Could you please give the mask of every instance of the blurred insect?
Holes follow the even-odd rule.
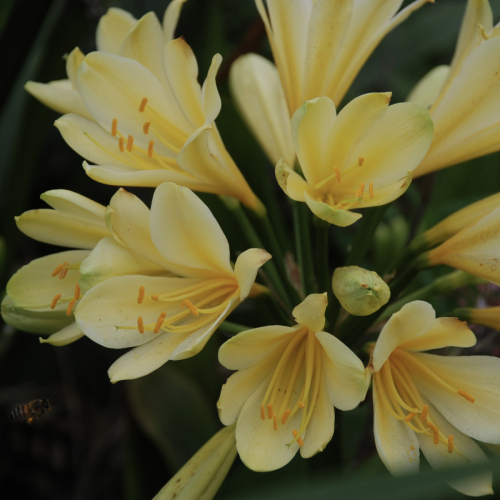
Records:
[[[33,422],[34,418],[40,418],[44,414],[46,410],[51,410],[51,406],[48,399],[36,399],[27,404],[16,407],[11,413],[10,416],[11,420],[17,420],[26,419],[27,423],[30,424]]]

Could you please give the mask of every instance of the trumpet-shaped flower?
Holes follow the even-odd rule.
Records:
[[[305,179],[280,160],[276,168],[276,177],[281,187],[289,197],[297,201],[306,202],[314,214],[330,223],[340,226],[349,226],[362,216],[349,210],[359,208],[377,206],[389,203],[403,194],[411,183],[411,172],[424,157],[431,143],[433,127],[428,112],[420,106],[408,102],[389,106],[390,94],[374,93],[361,96],[351,101],[337,116],[334,103],[327,97],[317,98],[302,105],[295,113],[292,119],[292,134],[295,148]]]
[[[251,249],[244,252],[237,259],[233,270],[230,264],[228,242],[213,215],[200,199],[188,189],[171,183],[164,183],[155,190],[151,211],[135,196],[121,189],[113,199],[107,217],[114,239],[149,262],[176,276],[120,276],[107,279],[87,291],[75,313],[77,323],[86,336],[105,347],[114,348],[134,347],[111,366],[109,373],[112,382],[140,377],[151,372],[169,360],[191,357],[200,351],[223,319],[248,296],[260,293],[263,288],[254,283],[258,269],[271,257],[265,250]],[[112,265],[120,267],[121,257],[112,252],[93,253],[81,267],[84,281],[97,268],[107,267],[102,261],[113,259]]]
[[[277,68],[271,63],[260,56],[254,54],[243,56],[232,68],[230,78],[231,91],[243,116],[274,165],[281,156],[292,165],[294,156],[288,120],[305,101],[322,96],[328,96],[338,106],[361,68],[383,37],[429,0],[417,0],[398,13],[402,0],[267,0],[267,10],[262,0],[256,0],[257,7],[264,22]]]
[[[469,0],[463,21],[454,55],[450,66],[438,66],[426,75],[409,95],[407,100],[419,103],[428,108],[434,123],[435,132],[433,142],[426,157],[415,171],[413,175],[418,176],[500,150],[500,122],[498,118],[500,111],[500,36],[500,25],[493,28],[492,13],[488,0]]]
[[[455,318],[436,318],[434,309],[426,302],[416,301],[406,305],[387,322],[375,345],[371,347],[371,361],[367,369],[368,375],[373,374],[374,424],[375,441],[379,455],[390,472],[396,475],[417,472],[419,468],[419,454],[421,450],[433,468],[439,469],[454,466],[464,465],[469,462],[487,462],[487,457],[473,439],[496,444],[500,443],[500,389],[497,381],[500,375],[500,359],[484,356],[455,357],[430,354],[422,352],[450,346],[469,347],[476,343],[475,336],[464,323]],[[482,474],[462,480],[455,480],[449,484],[464,494],[478,496],[492,493],[492,473],[486,469]]]
[[[360,360],[341,342],[330,334],[322,331],[325,324],[324,314],[327,304],[326,294],[312,294],[292,311],[298,325],[294,327],[270,326],[244,331],[226,342],[219,350],[219,360],[227,368],[238,371],[229,378],[222,389],[218,405],[221,421],[228,426],[237,420],[236,429],[237,450],[242,460],[252,470],[265,471],[277,469],[287,464],[299,450],[305,459],[323,450],[332,437],[334,430],[334,406],[342,410],[354,409],[364,397],[366,392],[363,366]]]
[[[251,209],[258,211],[264,209],[225,148],[214,122],[221,109],[221,102],[214,79],[221,62],[220,54],[214,57],[203,86],[198,83],[198,67],[194,54],[183,38],[171,39],[182,1],[170,3],[165,16],[165,25],[163,30],[154,13],[148,13],[137,21],[118,9],[110,10],[101,24],[97,37],[104,49],[86,55],[74,51],[68,61],[72,60],[71,84],[86,110],[83,114],[76,109],[57,120],[56,125],[66,142],[79,154],[95,165],[83,164],[87,174],[96,181],[114,185],[155,187],[164,182],[175,182],[195,190],[230,196],[238,199]],[[40,86],[29,84],[27,88],[38,98]]]

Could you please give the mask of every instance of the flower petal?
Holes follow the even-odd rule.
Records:
[[[74,321],[59,331],[51,335],[47,338],[39,337],[40,343],[48,343],[55,346],[62,346],[70,344],[78,340],[84,336],[84,335],[78,327]]]
[[[290,327],[275,325],[277,326],[268,326],[244,331],[233,337],[224,343],[219,350],[219,362],[225,367],[231,370],[241,370],[249,367],[260,361],[276,348],[277,352],[280,344],[286,345],[294,336],[299,327],[294,328]]]
[[[413,301],[403,306],[399,312],[393,314],[382,330],[376,343],[373,355],[372,363],[374,367],[374,371],[378,371],[396,348],[418,336],[426,333],[434,325],[435,319],[435,312],[431,305],[422,301]]]
[[[266,251],[262,249],[249,249],[239,255],[236,261],[234,270],[240,289],[240,300],[243,301],[248,295],[255,281],[259,268],[263,266],[272,256]]]
[[[289,114],[283,89],[276,66],[267,59],[259,55],[250,53],[239,57],[231,66],[229,78],[229,83],[231,94],[242,117],[266,154],[270,162],[274,165],[283,157],[286,164],[293,165],[295,158],[295,153],[291,134]]]
[[[96,46],[99,51],[117,55],[123,41],[130,30],[136,25],[137,21],[131,14],[124,10],[117,8],[109,8],[106,14],[100,18],[97,28],[96,35]]]
[[[422,370],[412,367],[412,377],[418,389],[438,410],[448,421],[465,434],[480,441],[496,444],[500,444],[500,428],[498,424],[500,417],[500,387],[498,383],[500,375],[500,359],[487,356],[464,356],[460,357],[442,356],[420,353],[411,353],[415,358],[438,376],[453,389],[446,389],[427,373]],[[472,403],[458,394],[458,390],[465,391],[476,400]]]
[[[336,407],[344,411],[350,410],[356,407],[365,397],[367,389],[365,380],[364,367],[360,359],[343,343],[331,334],[324,332],[317,332],[316,337],[323,348],[324,354],[322,358],[324,363],[325,380],[331,403]]]
[[[296,201],[303,202],[305,201],[305,194],[306,192],[312,195],[314,191],[304,179],[304,178],[295,172],[280,158],[276,166],[275,173],[278,183],[287,196]]]
[[[170,42],[174,37],[175,29],[176,29],[181,10],[183,5],[186,0],[172,0],[168,5],[165,11],[163,19],[163,24],[164,36],[166,43]]]
[[[373,198],[366,193],[362,202],[362,206],[366,208],[367,207],[379,206],[390,203],[404,194],[409,187],[412,181],[412,171],[407,171],[406,176],[391,183],[381,186],[378,185],[377,180],[373,184]]]
[[[216,76],[222,61],[220,54],[215,54],[212,59],[212,62],[202,88],[202,97],[205,119],[205,124],[211,124],[216,119],[220,112],[222,104],[221,99],[216,84]]]
[[[306,297],[303,302],[298,305],[293,309],[292,314],[296,321],[301,325],[306,327],[313,332],[317,332],[323,329],[325,324],[325,311],[328,304],[326,293],[320,294],[311,294]]]
[[[422,106],[427,109],[432,105],[439,95],[448,76],[450,68],[446,65],[441,65],[434,68],[425,75],[414,87],[406,99],[409,102],[413,102]]]
[[[171,262],[197,269],[207,270],[216,274],[234,275],[229,260],[229,246],[226,238],[215,218],[206,205],[189,189],[170,183],[164,183],[156,189],[153,198],[151,212],[151,236],[155,245],[163,256]]]
[[[398,348],[409,351],[426,351],[450,346],[465,347],[470,347],[476,344],[476,338],[474,334],[468,327],[466,323],[461,321],[456,318],[445,317],[443,318],[437,318],[429,330],[400,345]]]
[[[304,192],[305,201],[314,214],[321,219],[340,227],[346,227],[353,224],[362,217],[362,215],[345,209],[334,206],[331,206],[323,202],[316,201],[306,192]]]

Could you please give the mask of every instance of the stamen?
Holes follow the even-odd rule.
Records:
[[[273,426],[275,431],[279,430],[278,429],[277,422],[277,416],[275,413],[273,416]]]
[[[148,153],[147,153],[149,158],[152,158],[153,156],[153,150],[154,142],[152,139],[149,143],[148,148]]]
[[[452,453],[454,449],[454,440],[453,435],[450,435],[448,438],[448,453]]]
[[[304,443],[301,437],[299,437],[297,438],[297,442],[299,446],[300,447],[301,447],[305,444]]]
[[[404,422],[408,422],[412,420],[417,414],[418,413],[413,412],[411,413],[410,413],[406,416],[404,420],[406,421]]]
[[[112,124],[111,131],[113,137],[116,137],[117,133],[117,120],[116,118],[112,120]]]
[[[139,288],[139,292],[138,296],[137,301],[138,304],[142,304],[144,298],[145,292],[145,288],[144,286],[140,286]]]
[[[124,152],[124,139],[125,138],[121,137],[119,139],[119,148],[120,152]]]
[[[261,404],[261,419],[264,420],[265,420],[265,409],[263,404]]]
[[[80,297],[80,288],[78,283],[75,284],[75,289],[74,296],[75,300],[78,300]]]
[[[143,126],[143,130],[144,134],[148,135],[147,134],[149,133],[149,129],[151,124],[151,122],[145,122]]]
[[[306,406],[304,402],[300,401],[302,402],[299,402],[299,408],[303,409]]]
[[[142,316],[139,316],[137,321],[139,333],[142,334],[145,332],[143,320]]]
[[[439,431],[437,427],[432,423],[428,421],[426,425],[432,430],[433,434],[433,441],[435,445],[439,444]]]
[[[364,193],[365,184],[363,183],[361,183],[356,193],[356,198],[362,198]]]
[[[475,398],[466,392],[462,390],[458,390],[460,391],[457,391],[459,395],[463,397],[468,401],[472,403],[476,402],[475,401]]]
[[[72,314],[72,309],[75,303],[76,303],[76,299],[72,299],[69,304],[66,311],[67,316],[71,316]]]
[[[336,176],[337,182],[340,183],[341,181],[341,175],[339,169],[336,167],[334,167],[334,171]]]
[[[183,307],[187,307],[191,312],[194,316],[199,316],[199,313],[196,307],[192,304],[190,300],[186,299],[187,300],[183,300],[182,303],[181,308]]]
[[[53,299],[50,307],[52,308],[50,309],[55,309],[56,305],[58,301],[61,297],[61,294],[56,294]]]
[[[159,296],[157,295],[151,295],[151,299],[157,301],[159,300]]]
[[[285,425],[289,415],[290,415],[291,411],[289,407],[288,409],[286,409],[282,417],[281,421],[282,425]]]
[[[61,279],[61,280],[65,278],[67,274],[68,270],[68,267],[64,267],[61,271],[59,275],[59,279]],[[68,264],[69,266],[69,263]]]
[[[426,405],[424,405],[422,409],[422,410],[420,418],[421,422],[425,424],[426,422],[428,411],[428,406]]]
[[[364,157],[362,156],[360,156],[358,160],[358,164],[360,167],[363,166],[364,162]]]
[[[144,112],[146,105],[148,101],[148,98],[144,97],[141,102],[139,110],[140,112]]]
[[[57,266],[52,273],[51,276],[54,277],[60,273],[60,272],[63,268],[66,263],[65,261],[64,263]]]
[[[272,404],[268,404],[267,406],[268,414],[268,419],[271,419],[273,416],[273,409]]]
[[[162,312],[159,317],[156,324],[154,329],[154,333],[157,334],[159,331],[163,323],[166,316],[166,312]]]
[[[369,186],[369,190],[370,198],[374,198],[374,195],[373,182],[370,182]]]
[[[132,153],[133,143],[134,140],[132,135],[129,135],[127,140],[127,144],[126,146],[128,151]]]

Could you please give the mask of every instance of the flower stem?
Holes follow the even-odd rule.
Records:
[[[305,203],[293,202],[293,212],[295,239],[297,258],[300,270],[301,284],[304,295],[308,295],[315,292],[316,279],[315,279],[313,258],[312,254],[311,239],[309,223],[309,209]]]
[[[244,331],[251,329],[252,327],[247,326],[232,322],[227,321],[223,321],[219,327],[220,330],[222,330],[227,333],[231,334],[233,336]]]

